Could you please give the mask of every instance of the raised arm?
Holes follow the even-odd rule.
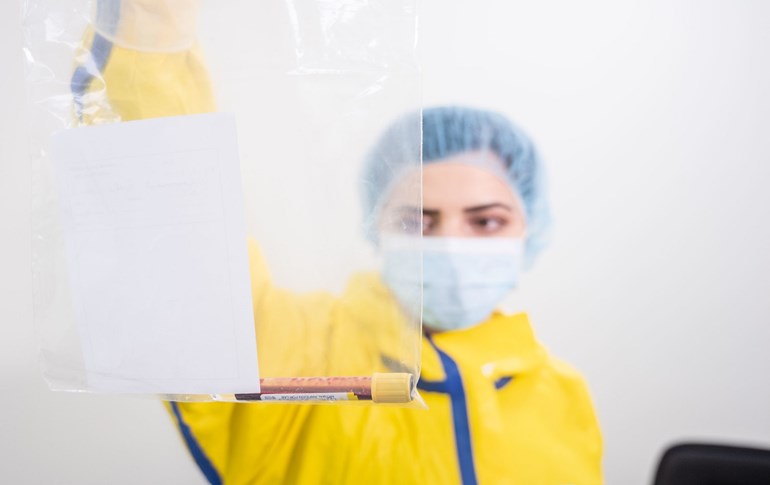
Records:
[[[94,26],[86,33],[83,51],[78,57],[72,83],[76,114],[82,123],[90,124],[212,112],[216,107],[209,75],[195,37],[199,0],[99,0],[96,5]]]
[[[96,5],[95,24],[84,35],[84,47],[77,57],[71,84],[77,121],[85,125],[204,113],[216,111],[215,98],[204,58],[197,44],[195,33],[199,0],[99,0]],[[303,296],[277,288],[271,284],[267,267],[255,242],[249,241],[249,252],[252,293],[261,375],[267,377],[323,374],[325,362],[325,345],[330,333],[332,296],[322,293]],[[230,403],[190,403],[170,403],[168,408],[195,460],[213,483],[227,473],[233,456],[228,444],[243,434],[237,424],[238,406]],[[307,412],[275,407],[271,412],[272,421],[261,421],[264,432],[271,436],[281,432],[282,423],[297,422]],[[257,444],[251,444],[250,450],[259,452]]]

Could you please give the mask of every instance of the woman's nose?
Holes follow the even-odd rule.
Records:
[[[465,237],[469,236],[465,222],[463,218],[455,217],[448,217],[444,216],[434,228],[430,235],[438,237]]]

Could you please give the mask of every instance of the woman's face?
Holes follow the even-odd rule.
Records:
[[[526,223],[523,207],[509,184],[503,178],[504,164],[494,153],[486,151],[475,151],[462,153],[446,159],[425,164],[422,169],[423,209],[413,204],[397,202],[406,200],[413,183],[419,179],[419,172],[406,177],[403,183],[394,189],[389,203],[385,206],[382,231],[424,235],[430,237],[507,237],[512,238],[525,237]]]

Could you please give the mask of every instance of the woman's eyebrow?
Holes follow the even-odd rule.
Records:
[[[469,213],[478,212],[494,208],[501,208],[510,212],[513,212],[513,208],[505,204],[499,203],[493,203],[477,206],[471,207],[463,209],[464,212]]]
[[[439,215],[440,211],[434,209],[422,208],[414,206],[402,206],[398,208],[398,211],[402,212],[420,214],[420,213],[425,215],[434,216]]]

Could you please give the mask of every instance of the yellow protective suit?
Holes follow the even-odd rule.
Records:
[[[253,403],[173,403],[168,406],[191,453],[210,483],[241,484],[315,483],[414,484],[601,484],[602,439],[585,383],[577,371],[549,356],[533,335],[527,316],[495,314],[487,322],[466,330],[441,333],[422,337],[422,374],[418,385],[428,410],[368,405],[316,405]],[[273,287],[256,244],[249,247],[261,374],[268,376],[315,374],[338,375],[361,370],[400,370],[390,352],[408,337],[408,330],[393,324],[400,321],[392,298],[375,273],[355,276],[341,299],[323,293],[301,296]],[[73,87],[84,121],[99,121],[99,110],[111,109],[125,120],[211,111],[215,105],[204,66],[196,50],[166,54],[136,52],[120,48],[97,36],[89,51],[103,74],[76,72]],[[108,107],[88,102],[106,96]]]

